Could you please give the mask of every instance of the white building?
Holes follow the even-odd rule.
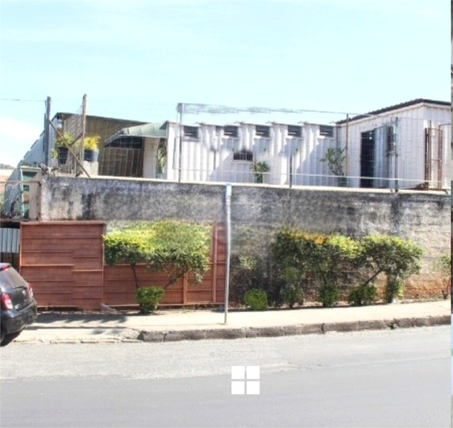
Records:
[[[233,182],[250,183],[256,181],[274,185],[295,185],[336,186],[343,182],[331,172],[327,162],[322,161],[328,149],[343,149],[342,171],[348,178],[347,185],[352,187],[397,188],[450,188],[450,142],[451,138],[450,103],[439,101],[417,99],[328,125],[308,123],[252,123],[240,122],[223,124],[167,122],[141,125],[123,129],[106,141],[103,162],[116,166],[108,175],[127,175],[128,165],[118,159],[134,158],[137,164],[134,169],[143,178],[161,178],[173,181],[190,182]],[[138,150],[136,156],[125,156],[120,152],[126,150]],[[266,164],[266,168],[260,172],[253,168]],[[116,153],[112,158],[109,149]]]

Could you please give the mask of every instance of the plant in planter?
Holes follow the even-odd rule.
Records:
[[[68,151],[69,151],[68,147],[72,147],[76,143],[75,138],[71,134],[66,132],[62,134],[58,134],[55,140],[55,147],[57,152],[58,164],[62,165],[66,164],[68,156]]]
[[[97,136],[90,136],[85,138],[84,141],[84,160],[88,162],[97,162],[99,153],[98,147],[100,139],[100,136],[96,135]]]
[[[267,162],[263,161],[261,162],[256,162],[251,165],[251,168],[254,174],[256,183],[263,183],[264,175],[264,173],[270,172],[270,168]]]
[[[319,161],[322,162],[327,162],[328,167],[331,172],[338,177],[338,187],[347,187],[347,179],[343,170],[343,165],[346,158],[346,148],[334,147],[336,148],[328,148],[324,158]]]

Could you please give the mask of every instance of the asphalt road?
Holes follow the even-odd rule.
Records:
[[[11,344],[1,350],[0,426],[5,427],[286,427],[450,427],[450,327],[433,327],[384,331],[222,341],[93,345],[37,345]],[[261,369],[261,395],[231,395],[231,365],[259,365]]]

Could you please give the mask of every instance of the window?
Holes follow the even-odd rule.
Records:
[[[108,147],[115,148],[122,148],[139,149],[143,149],[143,139],[140,137],[120,137],[108,144]]]
[[[185,137],[194,138],[194,139],[198,139],[198,128],[196,127],[188,126],[184,126],[183,129],[183,133]]]
[[[244,150],[240,150],[242,151],[234,152],[233,156],[233,160],[248,161],[252,162],[253,160],[253,153],[250,151]]]
[[[334,136],[334,127],[332,126],[320,125],[319,129],[320,131],[320,135],[323,136],[333,138]]]
[[[387,129],[387,154],[389,154],[393,152],[394,148],[394,130],[393,126],[388,126]]]
[[[223,135],[226,137],[238,138],[238,127],[236,126],[225,126],[223,129]]]
[[[271,127],[267,126],[256,125],[255,129],[255,133],[257,137],[261,137],[268,138],[270,137],[270,128]]]
[[[288,125],[288,136],[300,138],[302,135],[302,127],[300,126]]]

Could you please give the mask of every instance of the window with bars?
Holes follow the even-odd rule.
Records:
[[[332,126],[324,125],[320,125],[319,128],[320,137],[321,136],[333,138],[334,136],[334,127]]]
[[[183,129],[183,133],[184,137],[186,137],[194,139],[198,139],[198,129],[197,127],[189,126],[184,126]]]
[[[270,127],[268,126],[256,125],[255,128],[255,135],[258,137],[270,138]]]
[[[226,137],[237,138],[238,136],[238,127],[236,126],[225,126],[223,129],[223,135]]]
[[[288,136],[293,137],[300,138],[302,135],[302,126],[288,125],[287,132],[288,130]]]
[[[242,151],[238,151],[234,152],[233,156],[233,160],[246,161],[252,162],[253,160],[253,154],[251,151],[245,150],[240,150]]]

